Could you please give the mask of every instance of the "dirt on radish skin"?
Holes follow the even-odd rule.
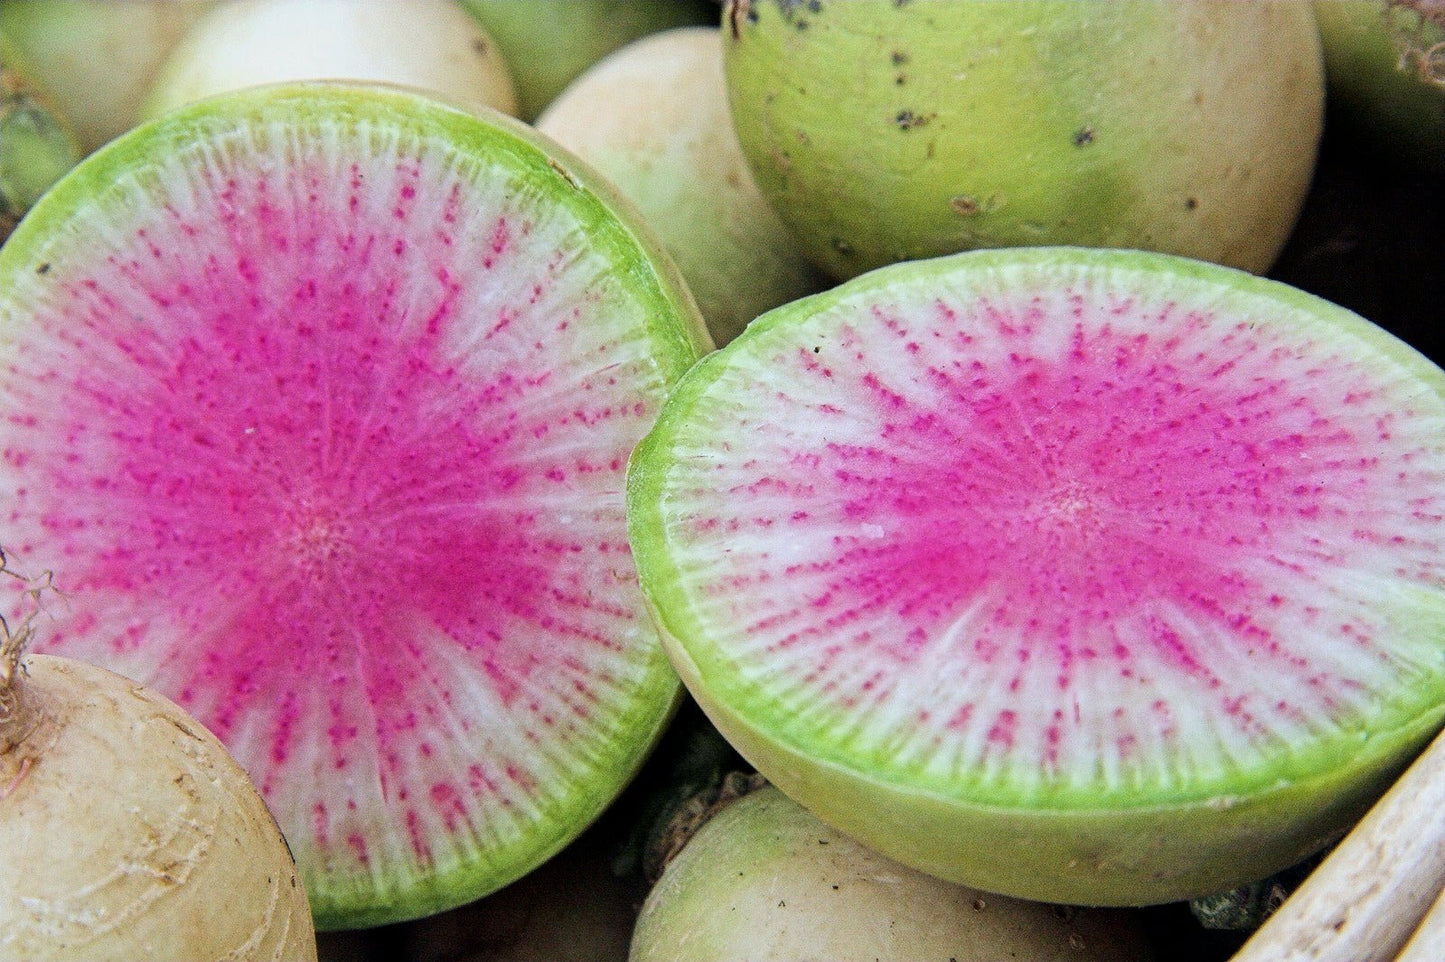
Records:
[[[20,653],[33,621],[0,642],[0,865],[0,956],[11,962],[127,962],[133,960],[300,962],[317,959],[311,913],[293,858],[275,822],[250,780],[212,734],[168,699],[112,672],[70,659]]]
[[[1167,251],[1261,272],[1269,267],[1288,237],[1308,188],[1322,126],[1324,88],[1318,29],[1307,3],[1068,2],[1064,0],[916,3],[869,0],[836,3],[783,0],[729,0],[724,9],[725,61],[732,118],[757,182],[815,264],[842,279],[885,264],[970,249],[1065,244]]]
[[[1132,252],[1042,249],[978,253],[891,267],[769,313],[686,376],[631,461],[628,519],[639,570],[675,665],[714,723],[764,775],[819,816],[895,859],[965,885],[1041,900],[1077,904],[1147,904],[1228,890],[1297,863],[1355,819],[1445,719],[1445,443],[1445,374],[1401,342],[1349,312],[1279,284],[1199,262]]]
[[[115,667],[169,694],[218,734],[254,778],[293,844],[320,928],[372,925],[426,914],[474,899],[526,873],[580,832],[629,780],[673,710],[680,690],[645,612],[624,533],[625,460],[673,383],[706,346],[706,333],[673,268],[627,206],[590,172],[520,123],[478,117],[399,90],[314,84],[237,93],[173,113],[95,154],[50,192],[0,253],[0,495],[22,564],[68,571],[69,611],[43,647]]]
[[[1379,152],[1435,172],[1445,171],[1445,3],[1440,0],[1316,0],[1314,7],[1323,45],[1332,115],[1362,134]]]

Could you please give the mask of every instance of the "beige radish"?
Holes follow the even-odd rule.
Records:
[[[181,962],[315,961],[316,943],[307,898],[284,838],[249,779],[211,733],[170,701],[117,674],[73,659],[21,653],[33,629],[29,618],[12,634],[7,627],[0,648],[0,866],[0,957],[10,962],[99,962],[143,959]]]
[[[796,962],[801,959],[859,962],[887,959],[992,962],[1012,959],[1129,962],[1154,958],[1136,918],[1129,911],[1071,909],[987,894],[935,879],[886,859],[826,826],[772,786],[764,786],[725,806],[700,828],[665,869],[642,908],[631,947],[630,962]]]
[[[0,4],[0,28],[35,70],[32,79],[47,93],[57,111],[71,122],[85,152],[93,150],[133,126],[158,68],[189,27],[213,7],[217,0],[147,0],[143,2],[118,2],[114,0],[6,0]]]
[[[452,0],[234,0],[214,10],[188,33],[162,66],[143,110],[150,118],[190,102],[227,91],[274,82],[322,79],[382,82],[415,88],[465,108],[489,107],[511,114],[517,109],[513,80],[497,49],[482,27]]]
[[[591,163],[633,201],[660,236],[682,272],[717,345],[724,345],[761,312],[821,289],[826,282],[804,257],[797,243],[755,185],[733,128],[727,105],[720,32],[716,27],[681,27],[642,38],[607,56],[572,82],[538,119],[536,127]]]

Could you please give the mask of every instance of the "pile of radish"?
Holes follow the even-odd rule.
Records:
[[[1445,4],[1438,0],[1084,3],[847,0],[0,0],[0,587],[0,890],[0,958],[510,962],[1290,958],[1445,958],[1439,831],[1422,805],[1444,792],[1431,742],[1445,723],[1445,275]]]

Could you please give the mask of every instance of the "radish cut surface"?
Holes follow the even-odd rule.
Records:
[[[1296,861],[1347,824],[1438,726],[1445,711],[1445,375],[1413,350],[1355,315],[1289,288],[1210,264],[1130,252],[1045,249],[972,254],[887,268],[771,313],[687,376],[632,459],[629,526],[644,585],[682,678],[727,735],[779,786],[828,820],[902,861],[966,884],[1051,901],[1123,904],[1166,901],[1240,885]]]
[[[380,924],[469,901],[521,875],[579,833],[633,775],[680,693],[645,611],[624,531],[625,461],[673,383],[706,345],[698,317],[670,266],[596,178],[517,123],[479,118],[400,91],[307,84],[230,95],[173,114],[101,150],[44,200],[0,254],[0,485],[5,545],[31,569],[53,568],[69,602],[43,649],[102,664],[165,692],[213,730],[249,772],[289,837],[322,928]]]

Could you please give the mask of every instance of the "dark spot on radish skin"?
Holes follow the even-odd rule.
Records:
[[[909,131],[927,125],[935,115],[931,114],[927,115],[918,114],[911,110],[905,109],[898,112],[894,118],[894,123],[901,131]]]
[[[1075,147],[1083,147],[1093,142],[1095,138],[1094,132],[1092,126],[1086,126],[1075,132],[1072,138],[1072,142]]]
[[[961,216],[970,217],[979,213],[980,209],[979,203],[974,197],[968,196],[955,196],[950,201],[950,208],[957,214]]]
[[[48,274],[52,266],[48,261],[39,265],[36,269],[36,273],[40,275]]]

